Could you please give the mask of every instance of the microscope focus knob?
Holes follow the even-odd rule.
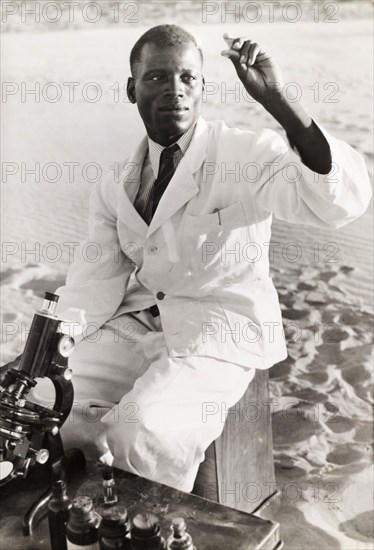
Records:
[[[54,365],[51,371],[52,374],[61,376],[67,381],[71,380],[73,376],[73,372],[70,368],[63,366],[58,365]]]
[[[36,461],[40,464],[44,464],[48,461],[49,457],[49,451],[46,449],[41,449],[37,452],[36,457]]]
[[[31,448],[28,450],[35,455],[35,460],[40,464],[44,464],[48,461],[49,457],[49,452],[48,450],[43,448],[38,451],[35,450]]]
[[[66,358],[70,356],[74,349],[75,342],[73,338],[68,336],[69,335],[63,335],[59,340],[57,349],[61,356]]]

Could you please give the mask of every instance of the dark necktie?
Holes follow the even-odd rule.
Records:
[[[154,215],[161,198],[174,174],[177,167],[177,158],[180,151],[178,144],[173,144],[173,145],[164,149],[163,150],[160,157],[160,162],[158,176],[153,185],[152,202],[152,216]]]

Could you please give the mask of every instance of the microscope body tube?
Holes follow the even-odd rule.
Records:
[[[56,305],[58,300],[58,296],[50,293],[46,293],[46,298],[43,302],[42,310],[35,313],[30,329],[23,353],[20,361],[19,370],[26,374],[31,378],[41,377],[45,376],[49,363],[46,359],[49,354],[53,354],[53,348],[52,344],[54,340],[60,321],[54,313]]]

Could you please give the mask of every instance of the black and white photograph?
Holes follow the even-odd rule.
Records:
[[[7,550],[369,550],[374,546],[373,415],[373,2],[369,0],[133,0],[1,0],[1,346],[0,381],[0,548]]]

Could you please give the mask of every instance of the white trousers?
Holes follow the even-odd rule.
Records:
[[[208,357],[194,356],[169,358],[159,317],[154,318],[147,310],[137,313],[125,314],[114,318],[86,340],[79,343],[69,361],[69,365],[73,370],[73,382],[75,394],[73,411],[61,430],[65,448],[76,446],[81,448],[89,458],[101,460],[114,466],[187,492],[192,490],[199,465],[204,459],[204,451],[221,434],[228,411],[243,395],[256,370]]]

